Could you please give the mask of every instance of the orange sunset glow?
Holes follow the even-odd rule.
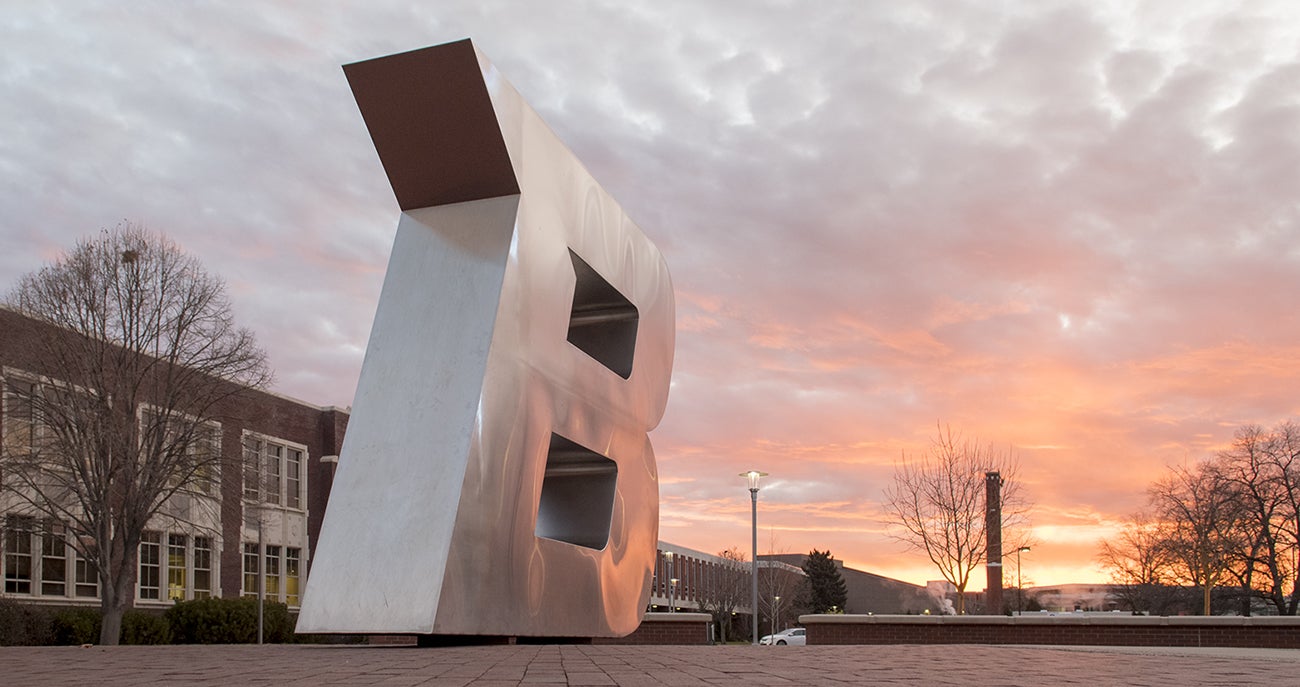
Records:
[[[836,3],[764,2],[566,3],[453,0],[439,3],[181,4],[9,7],[0,19],[6,58],[0,103],[0,205],[5,211],[0,281],[6,288],[81,237],[127,218],[169,235],[229,283],[237,315],[269,352],[279,392],[322,405],[350,406],[399,212],[339,66],[346,63],[470,36],[662,250],[672,273],[677,302],[677,350],[667,414],[652,434],[660,475],[660,539],[704,552],[750,547],[749,496],[740,471],[766,471],[758,506],[760,553],[829,550],[850,566],[918,583],[941,578],[934,565],[895,539],[881,500],[899,461],[924,452],[939,425],[1018,457],[1033,545],[1022,561],[1025,586],[1105,580],[1096,551],[1167,467],[1213,456],[1245,425],[1300,419],[1300,7],[1292,2],[1033,2],[994,7],[982,2]]]

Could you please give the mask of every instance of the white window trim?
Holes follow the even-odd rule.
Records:
[[[214,419],[204,420],[202,424],[211,431],[213,449],[216,459],[212,463],[213,471],[210,479],[211,489],[189,488],[176,493],[221,500],[222,477],[223,435],[221,421]],[[141,402],[137,407],[136,411],[137,433],[137,440],[143,440],[143,425],[146,412],[165,412],[165,410],[153,404]],[[188,421],[195,421],[198,417],[187,413],[178,414]]]
[[[257,584],[251,589],[247,588],[247,570],[245,564],[245,547],[252,546],[258,550],[259,571],[256,576],[263,577],[268,567],[266,551],[267,547],[276,547],[280,550],[277,558],[279,575],[279,590],[277,594],[266,593],[266,600],[287,604],[291,608],[299,608],[305,587],[308,555],[308,549],[304,546],[292,546],[264,541],[260,547],[256,541],[243,541],[240,547],[240,597],[257,598]],[[288,553],[290,549],[298,550],[297,603],[288,604]]]
[[[67,602],[98,603],[100,596],[98,574],[94,579],[96,593],[94,597],[77,595],[76,567],[78,562],[86,560],[72,543],[75,533],[63,523],[64,561],[64,594],[45,594],[43,577],[44,557],[44,527],[48,519],[41,514],[0,513],[0,581],[7,581],[8,560],[7,516],[12,515],[31,518],[34,526],[26,533],[30,549],[30,565],[29,592],[6,592],[4,585],[0,583],[0,595],[34,601],[41,600]]]
[[[240,495],[242,500],[249,503],[256,503],[259,507],[272,508],[295,513],[307,513],[309,451],[306,445],[270,435],[243,429],[240,444],[240,464],[243,475],[240,485]],[[280,457],[280,475],[281,489],[278,503],[271,503],[267,501],[264,481],[265,467],[260,459],[258,469],[258,498],[254,499],[246,494],[245,487],[248,478],[246,461],[244,453],[249,439],[254,439],[262,442],[264,447],[268,442],[285,448]],[[294,507],[287,505],[288,471],[288,450],[300,451],[299,471],[298,506]],[[264,449],[261,454],[261,459],[266,458]]]
[[[200,537],[208,538],[210,558],[208,597],[214,598],[222,596],[220,585],[220,539],[207,532],[191,532],[160,529],[145,529],[150,532],[156,532],[160,535],[159,568],[159,599],[143,598],[141,594],[140,562],[137,549],[135,596],[137,605],[152,606],[170,606],[178,600],[170,598],[169,579],[170,564],[169,547],[169,539],[171,535],[180,535],[186,538],[184,561],[185,573],[185,584],[182,600],[188,601],[196,599],[195,590],[195,538]]]

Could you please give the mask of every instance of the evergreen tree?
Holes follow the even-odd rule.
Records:
[[[814,549],[808,555],[802,567],[806,577],[806,596],[804,605],[809,613],[825,613],[835,609],[843,611],[847,595],[846,588],[840,572],[829,550],[824,552]]]

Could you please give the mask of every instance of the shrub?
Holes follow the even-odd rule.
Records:
[[[10,599],[0,598],[0,646],[28,646],[49,644],[52,640],[50,615],[39,607],[16,602]]]
[[[78,645],[98,642],[101,628],[101,614],[98,609],[90,608],[74,608],[61,610],[54,615],[52,621],[52,643],[59,645]]]
[[[226,644],[245,643],[255,643],[257,639],[257,600],[246,598],[228,599],[211,598],[198,600],[179,602],[167,611],[166,616],[172,631],[172,639],[177,643]],[[270,643],[284,643],[294,641],[293,622],[284,603],[266,602],[264,608],[264,641]]]
[[[145,645],[168,644],[172,642],[173,634],[169,621],[166,617],[139,611],[129,611],[124,614],[122,622],[121,635],[121,644]]]

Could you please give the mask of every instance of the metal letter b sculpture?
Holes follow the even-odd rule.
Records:
[[[346,74],[402,211],[343,447],[297,627],[299,632],[391,633],[523,636],[620,636],[635,630],[648,600],[657,539],[658,497],[656,465],[648,435],[665,410],[674,348],[674,300],[668,271],[660,253],[486,59],[467,40],[349,65]]]

